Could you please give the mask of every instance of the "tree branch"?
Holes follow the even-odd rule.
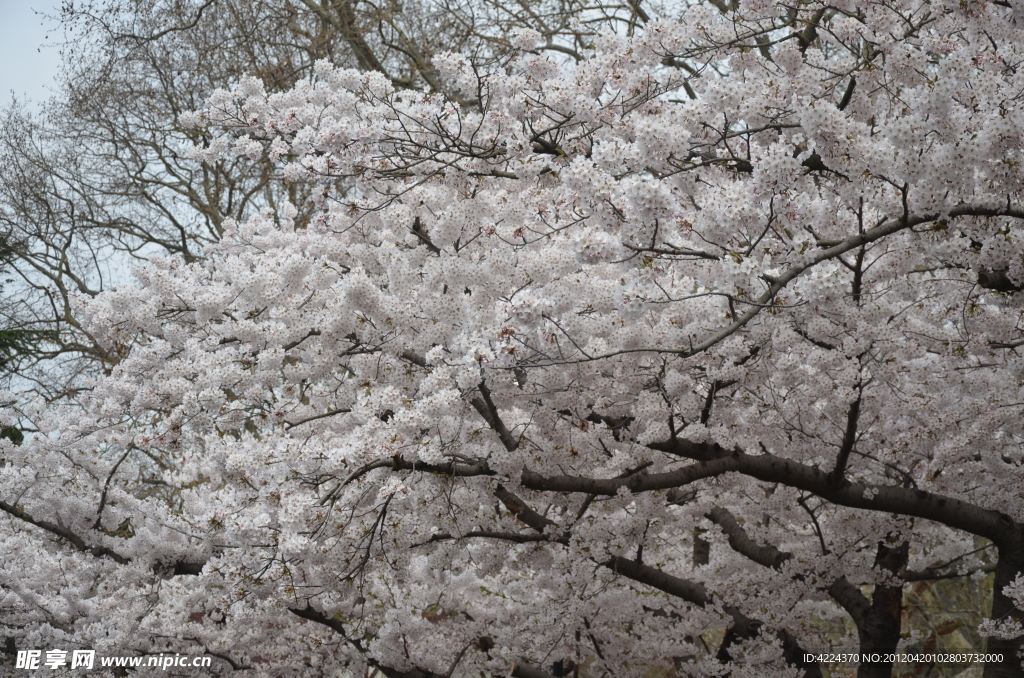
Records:
[[[858,422],[863,392],[862,388],[858,384],[858,392],[856,400],[849,407],[845,432],[833,470],[829,475],[830,482],[834,484],[842,484],[844,480],[845,470],[851,453],[856,442]]]
[[[509,675],[513,678],[555,678],[553,675],[532,666],[521,661],[518,661],[513,664],[512,669]]]
[[[497,434],[504,447],[509,451],[513,451],[518,448],[519,442],[505,426],[492,399],[491,394],[483,379],[478,386],[481,396],[472,398],[470,402],[480,415]]]
[[[837,257],[850,251],[906,229],[943,218],[938,214],[925,215],[894,219],[846,239],[821,251],[801,264],[794,265],[772,283],[768,290],[760,296],[750,308],[731,324],[723,328],[703,341],[677,353],[682,357],[690,357],[703,352],[716,345],[743,327],[765,308],[769,308],[772,301],[787,285],[807,270],[820,263]],[[985,217],[1006,216],[1024,220],[1024,210],[1008,206],[1004,208],[987,208],[969,205],[960,205],[949,210],[948,218],[963,216],[981,216]]]
[[[81,552],[98,557],[107,557],[119,564],[128,564],[131,560],[106,547],[100,546],[90,546],[79,536],[67,528],[44,520],[35,519],[19,507],[0,501],[0,509],[12,516],[50,533],[64,540]]]
[[[768,482],[779,483],[809,492],[838,505],[923,518],[990,539],[998,545],[1016,543],[1020,538],[1016,525],[1008,515],[954,498],[918,489],[852,482],[837,486],[830,482],[828,474],[815,467],[769,454],[754,456],[740,450],[726,451],[717,444],[695,443],[677,438],[661,443],[652,444],[647,447],[699,461],[675,471],[618,479],[599,479],[561,475],[548,477],[524,469],[521,480],[524,487],[537,491],[574,492],[613,496],[623,487],[635,493],[678,488],[701,479],[737,472]]]
[[[783,563],[793,557],[791,553],[781,551],[774,546],[757,544],[737,521],[731,512],[721,507],[715,507],[705,516],[710,520],[720,526],[727,536],[730,547],[738,553],[757,563],[775,570],[779,570]]]

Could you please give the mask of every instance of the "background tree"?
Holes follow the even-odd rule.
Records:
[[[55,94],[34,117],[15,104],[6,111],[3,125],[0,218],[28,249],[16,249],[11,260],[20,284],[7,292],[18,298],[26,321],[58,338],[45,364],[26,366],[23,373],[47,399],[74,397],[84,375],[108,369],[119,357],[102,351],[79,327],[69,296],[76,293],[91,295],[124,281],[129,267],[156,253],[182,256],[187,262],[203,256],[204,247],[221,239],[223,219],[243,219],[286,198],[305,211],[310,188],[299,181],[285,185],[272,163],[242,157],[203,165],[182,154],[183,149],[212,141],[205,131],[180,127],[178,115],[196,109],[217,89],[234,87],[243,75],[255,75],[279,92],[310,76],[316,59],[383,73],[397,86],[441,90],[447,87],[430,61],[437,52],[460,51],[485,64],[508,49],[508,32],[517,27],[536,28],[546,36],[546,48],[567,59],[576,58],[600,30],[610,27],[628,31],[649,13],[638,6],[588,6],[574,1],[506,3],[478,2],[380,3],[318,0],[202,0],[166,2],[65,2],[60,18],[66,37],[62,46],[63,68]]]

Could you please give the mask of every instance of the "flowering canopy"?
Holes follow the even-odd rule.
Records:
[[[455,92],[396,91],[383,77],[319,65],[315,81],[269,96],[255,79],[218,95],[181,123],[225,128],[224,137],[194,154],[206,162],[233,154],[279,158],[287,180],[320,185],[318,214],[307,223],[289,202],[225,227],[225,239],[195,263],[159,258],[137,271],[137,285],[81,302],[87,330],[119,357],[80,410],[30,407],[16,414],[41,431],[19,447],[4,439],[0,492],[5,552],[24,568],[3,574],[5,624],[18,626],[16,645],[67,643],[145,653],[204,651],[224,659],[221,668],[271,676],[331,674],[340,666],[373,666],[390,676],[534,675],[557,659],[626,677],[666,666],[688,675],[822,675],[802,654],[822,647],[820,619],[848,613],[864,653],[898,647],[902,582],[986,570],[985,552],[997,559],[988,651],[1004,657],[985,666],[986,676],[1019,676],[1024,594],[1022,238],[1024,14],[1010,2],[891,0],[780,5],[745,0],[686,8],[680,21],[650,22],[634,37],[604,35],[587,58],[569,67],[533,51],[541,35],[521,31],[515,55],[486,70],[458,55],[440,55],[434,65]],[[701,633],[727,628],[721,647],[699,651]],[[891,664],[862,664],[861,675],[889,675]]]

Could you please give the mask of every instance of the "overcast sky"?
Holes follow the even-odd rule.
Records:
[[[63,35],[55,29],[55,24],[35,12],[56,16],[59,12],[60,0],[0,0],[0,109],[10,103],[12,90],[19,99],[26,97],[36,102],[45,99],[59,66],[59,55],[55,44]]]

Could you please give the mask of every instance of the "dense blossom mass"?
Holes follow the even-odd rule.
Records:
[[[5,421],[33,431],[20,446],[3,439],[0,498],[5,559],[2,618],[15,647],[84,647],[112,653],[209,652],[222,673],[326,676],[373,667],[389,676],[543,675],[557,661],[590,675],[640,676],[658,668],[682,675],[821,676],[804,654],[825,649],[822,620],[849,617],[858,631],[847,648],[871,653],[900,650],[903,582],[995,571],[991,618],[984,622],[990,676],[1020,676],[1024,610],[1024,204],[1024,5],[976,0],[843,0],[789,4],[690,5],[677,21],[651,21],[628,36],[605,33],[577,64],[537,51],[542,35],[522,30],[504,61],[482,65],[454,53],[433,59],[448,92],[396,90],[383,76],[318,65],[315,77],[288,92],[268,94],[255,78],[220,93],[180,123],[222,130],[217,142],[193,151],[197,162],[270,156],[288,181],[319,187],[313,219],[286,201],[235,224],[196,261],[158,257],[136,271],[136,284],[79,303],[85,330],[116,356],[79,409],[30,404],[10,408]],[[892,665],[862,663],[860,676],[889,676]]]

